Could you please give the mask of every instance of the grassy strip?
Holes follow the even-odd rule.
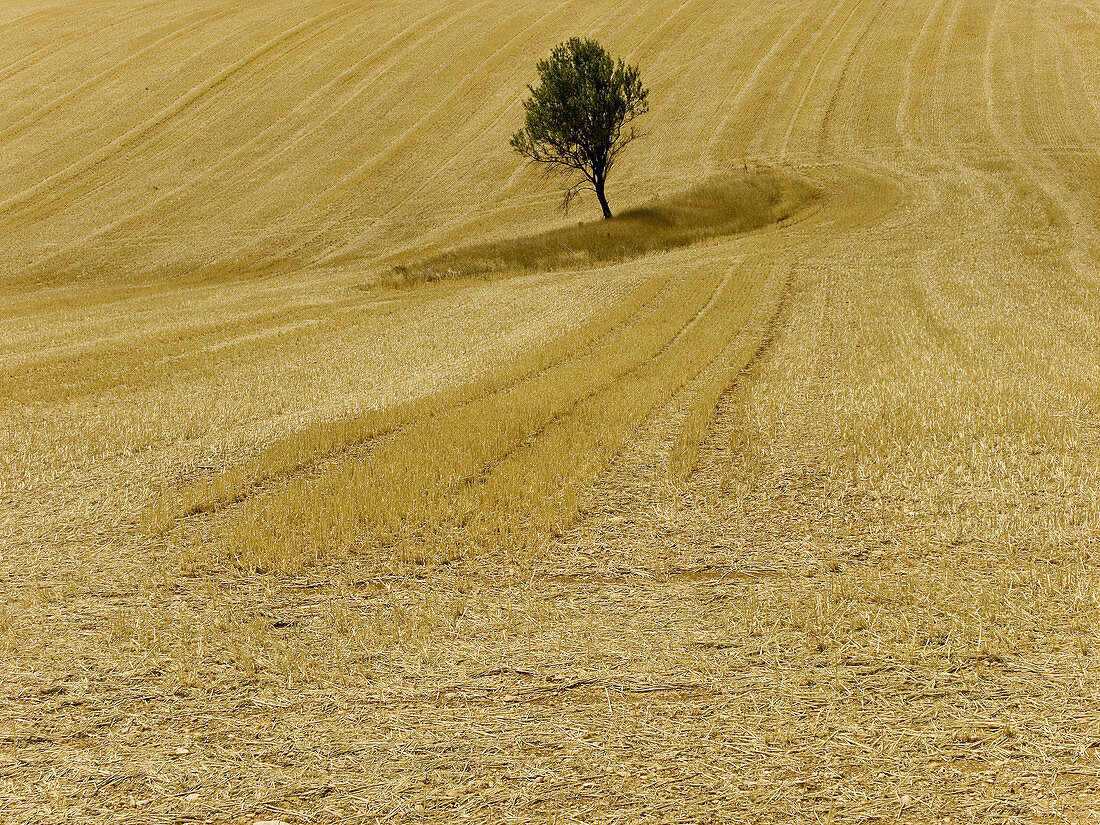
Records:
[[[450,250],[427,259],[394,266],[391,279],[398,283],[415,283],[473,276],[492,277],[519,271],[543,271],[599,265],[681,247],[712,238],[750,231],[788,219],[817,196],[811,185],[771,169],[760,169],[739,175],[716,178],[675,196],[627,211],[611,219],[561,228],[525,237],[480,244]]]
[[[230,561],[245,569],[293,572],[319,558],[349,551],[371,554],[381,569],[411,563],[447,561],[484,551],[503,551],[517,561],[575,517],[581,493],[629,439],[650,411],[681,389],[735,339],[742,339],[737,356],[739,369],[757,347],[754,335],[741,336],[763,302],[770,306],[775,282],[761,266],[733,272],[713,265],[678,279],[657,305],[576,360],[564,362],[525,382],[381,437],[363,454],[335,461],[275,489],[261,492],[215,513],[211,521],[197,526],[206,536],[192,547],[196,567]],[[215,554],[203,559],[203,544]]]
[[[397,559],[422,560],[417,538],[451,531],[464,536],[459,544],[485,543],[486,532],[498,535],[487,544],[529,545],[532,519],[540,524],[532,533],[541,534],[571,517],[577,490],[599,470],[654,403],[668,397],[722,348],[733,330],[743,327],[765,284],[752,280],[724,286],[698,274],[673,284],[651,281],[621,307],[594,322],[579,339],[570,337],[477,382],[353,420],[319,424],[276,444],[241,465],[167,493],[148,519],[156,531],[168,530],[179,518],[219,510],[213,520],[215,542],[244,568],[293,570],[333,550],[389,547]],[[718,235],[722,228],[758,222],[765,209],[776,219],[788,216],[795,203],[806,204],[813,193],[800,183],[789,189],[771,172],[768,177],[710,183],[669,201],[599,224],[547,234],[564,243],[609,225],[633,243],[655,248],[654,243]],[[713,411],[713,398],[701,399],[691,444]],[[621,415],[603,407],[609,397],[616,397],[631,414]],[[703,330],[712,330],[696,352],[683,349],[690,339],[699,344]],[[567,430],[571,437],[546,454],[548,443]],[[670,372],[653,382],[655,362],[672,367]],[[677,451],[686,465],[694,463],[687,443]],[[580,461],[588,436],[595,436],[588,461]],[[498,245],[519,254],[524,240]],[[655,223],[664,226],[663,234],[642,230]],[[548,476],[540,481],[518,481],[518,476]],[[558,477],[561,466],[570,467],[569,479]],[[677,334],[698,325],[684,341]],[[756,212],[733,207],[755,204]],[[605,244],[598,254],[611,255]]]
[[[397,431],[414,421],[428,419],[537,377],[547,370],[582,356],[588,349],[632,322],[635,315],[643,312],[668,287],[665,279],[653,279],[643,283],[623,303],[589,319],[583,333],[563,336],[543,348],[515,361],[506,368],[486,375],[477,380],[387,408],[365,412],[359,416],[343,420],[318,422],[277,440],[247,459],[216,474],[194,480],[180,487],[165,490],[144,513],[145,528],[157,534],[166,531],[179,519],[212,511],[241,502],[253,495],[263,493],[265,487],[288,483],[293,475],[319,466],[329,460],[355,459],[354,451],[373,439]]]
[[[449,501],[468,483],[479,488],[479,469],[505,454],[557,416],[568,413],[579,399],[602,390],[624,373],[657,356],[662,346],[702,308],[715,284],[679,278],[665,298],[632,324],[621,327],[578,358],[564,360],[527,380],[437,415],[423,418],[374,442],[369,453],[333,462],[277,488],[250,497],[215,514],[214,524],[218,542],[241,567],[293,571],[317,557],[350,549],[374,550],[396,545],[391,552],[398,560],[420,560],[419,540],[438,532]],[[510,533],[512,512],[498,506],[490,514]],[[564,446],[555,463],[567,466],[578,457]],[[458,549],[435,548],[443,558],[459,555]],[[600,424],[605,427],[618,419],[614,416]]]

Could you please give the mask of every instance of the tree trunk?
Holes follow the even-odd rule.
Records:
[[[606,220],[612,218],[612,213],[607,202],[604,190],[604,182],[602,179],[595,182],[595,189],[597,197],[603,211],[603,216]]]

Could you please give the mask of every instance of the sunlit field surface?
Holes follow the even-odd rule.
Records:
[[[1100,4],[1089,0],[611,0],[421,2],[0,1],[0,823],[247,823],[1100,822]],[[560,192],[508,150],[537,61],[569,35],[590,36],[640,68],[652,109],[607,187],[612,209],[635,212],[601,242],[594,198],[559,213]],[[746,218],[659,243],[640,229],[703,192],[737,192]]]

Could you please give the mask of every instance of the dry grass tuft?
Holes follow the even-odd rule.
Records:
[[[679,194],[625,211],[611,219],[565,227],[525,237],[474,245],[441,253],[425,260],[394,265],[392,281],[405,284],[473,276],[492,277],[519,271],[542,271],[593,267],[685,246],[704,240],[743,233],[787,220],[810,203],[816,195],[809,183],[773,168],[746,169],[745,173],[715,178]]]

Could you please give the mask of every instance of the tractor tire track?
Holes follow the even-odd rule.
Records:
[[[211,179],[217,179],[218,191],[248,191],[247,182],[260,176],[268,169],[291,157],[306,140],[343,114],[374,86],[377,80],[401,60],[407,51],[437,35],[441,28],[454,22],[452,17],[423,33],[419,31],[461,2],[456,0],[443,8],[424,15],[312,92],[290,111],[210,166],[203,168],[201,176],[188,179],[162,193],[135,211],[127,214],[83,237],[69,242],[67,246],[34,262],[32,266],[38,269],[47,268],[95,242],[113,235],[160,210],[203,189],[210,198]],[[376,66],[368,79],[358,81],[355,89],[347,93],[339,105],[329,109],[321,120],[311,120],[308,126],[298,126],[278,147],[266,152],[262,163],[242,168],[240,160],[269,141],[279,129],[292,126],[294,120],[305,122],[330,91],[341,88],[366,68]],[[397,49],[415,35],[416,39],[402,50]],[[474,13],[486,3],[472,7],[469,13]],[[390,58],[377,63],[389,51]]]
[[[60,184],[88,172],[122,150],[179,115],[205,96],[227,83],[233,76],[243,71],[276,49],[340,13],[355,6],[354,2],[347,2],[300,22],[265,42],[244,56],[205,80],[137,126],[131,128],[81,160],[53,173],[37,183],[0,201],[0,212],[9,223],[16,217],[25,217],[25,212],[16,211],[18,207],[24,207],[33,202],[34,208],[42,208],[42,203],[38,198]]]
[[[386,147],[373,154],[363,162],[356,165],[354,169],[321,191],[310,203],[298,210],[298,214],[318,211],[319,204],[335,201],[334,194],[359,184],[373,169],[396,158],[402,149],[423,132],[427,124],[438,118],[440,113],[449,109],[448,104],[461,97],[492,65],[499,65],[510,51],[517,49],[525,38],[531,37],[548,18],[564,12],[573,0],[561,0],[548,11],[513,35],[476,66],[467,77],[436,103],[432,109],[394,137]],[[279,249],[275,256],[262,256],[245,264],[246,271],[261,271],[305,248],[313,246],[327,233],[346,219],[342,214],[321,221],[316,229],[294,247]],[[254,242],[232,251],[231,258],[249,261],[252,251],[271,240],[271,234],[265,233]],[[322,248],[312,253],[310,257],[321,255],[326,251]],[[221,263],[215,262],[211,267],[216,269]]]
[[[605,329],[586,339],[557,358],[553,358],[532,371],[513,377],[498,385],[476,393],[452,406],[439,405],[430,401],[418,401],[410,415],[400,417],[398,422],[366,436],[341,443],[337,448],[297,463],[281,472],[263,475],[230,498],[199,502],[174,515],[175,519],[216,512],[243,502],[257,495],[274,491],[334,463],[347,459],[358,460],[365,456],[364,451],[380,438],[397,435],[411,427],[448,415],[519,387],[569,363],[587,357],[590,351],[632,326],[637,326],[646,315],[659,311],[663,295],[673,287],[671,281],[664,281],[642,304],[631,310],[627,316],[616,320]],[[337,422],[332,429],[347,428],[355,422]],[[428,407],[427,414],[417,414],[421,407]],[[461,388],[447,394],[462,394]]]
[[[0,130],[0,141],[6,141],[19,134],[51,113],[74,100],[77,96],[115,76],[127,67],[175,40],[183,38],[202,28],[207,24],[228,16],[237,9],[226,9],[210,14],[191,15],[194,19],[181,28],[173,28],[169,32],[131,52],[128,56],[107,69],[84,80],[65,92],[52,98],[49,102],[24,116]]]

